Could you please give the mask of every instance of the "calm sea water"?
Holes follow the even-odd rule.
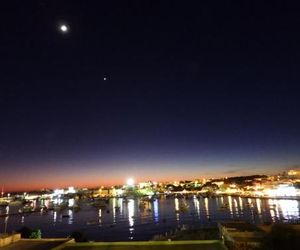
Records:
[[[140,199],[130,199],[126,202],[121,198],[114,198],[110,199],[106,207],[98,208],[90,206],[86,203],[80,204],[81,209],[77,212],[71,208],[60,212],[50,211],[44,214],[38,212],[24,215],[17,215],[0,218],[0,233],[4,232],[5,224],[7,222],[7,232],[17,230],[24,226],[41,229],[43,237],[67,237],[74,231],[83,231],[89,240],[102,241],[150,240],[155,234],[162,234],[166,232],[182,226],[197,227],[203,227],[215,225],[219,221],[243,220],[258,224],[268,222],[276,222],[280,221],[287,222],[300,220],[300,202],[296,200],[287,200],[255,199],[226,196],[225,197],[209,198],[199,198],[193,197],[188,199],[164,198],[149,202],[145,202],[142,208]],[[11,206],[10,212],[19,208]],[[175,212],[178,210],[187,210],[183,212]],[[119,210],[114,208],[119,206]]]

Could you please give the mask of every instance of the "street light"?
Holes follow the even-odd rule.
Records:
[[[133,186],[134,184],[134,179],[130,178],[128,179],[127,180],[127,185],[129,186]]]

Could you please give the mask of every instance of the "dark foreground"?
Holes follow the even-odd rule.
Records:
[[[61,246],[67,241],[63,240],[59,241],[60,240],[55,241],[47,240],[23,240],[23,239],[19,241],[3,247],[0,247],[1,250],[50,250],[54,249],[59,246]]]
[[[187,250],[195,250],[199,249],[204,250],[225,250],[225,248],[221,241],[184,241],[168,242],[164,241],[156,242],[115,242],[111,243],[107,242],[103,243],[98,242],[94,243],[71,243],[53,242],[49,242],[41,240],[31,241],[21,240],[17,242],[0,249],[3,250],[154,250],[167,249],[178,250],[182,249]]]

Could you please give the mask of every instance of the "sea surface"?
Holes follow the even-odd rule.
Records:
[[[62,211],[35,212],[35,213],[11,215],[7,217],[0,217],[0,233],[4,232],[6,226],[7,232],[15,231],[25,226],[35,229],[41,229],[43,237],[69,237],[73,231],[82,231],[90,241],[117,241],[140,240],[148,240],[152,239],[154,235],[161,234],[177,229],[185,227],[190,228],[200,228],[216,226],[218,221],[227,221],[242,220],[257,224],[276,222],[299,222],[300,216],[300,201],[296,200],[282,199],[271,199],[245,198],[228,196],[211,198],[195,197],[187,198],[166,198],[164,197],[150,201],[142,201],[138,198],[134,199],[112,198],[100,207],[93,206],[85,201],[80,201],[80,210],[71,209],[67,208]],[[14,206],[9,206],[10,213],[18,212],[19,207]],[[75,201],[72,198],[68,203],[73,205]]]

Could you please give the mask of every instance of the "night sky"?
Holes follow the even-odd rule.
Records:
[[[11,0],[1,2],[0,13],[0,184],[7,190],[25,190],[49,187],[110,185],[124,183],[128,177],[134,177],[137,181],[150,180],[157,181],[229,176],[262,173],[276,173],[285,169],[297,167],[300,162],[300,95],[299,91],[300,69],[300,9],[287,3],[267,3],[247,1],[134,1],[36,1]],[[68,32],[63,32],[58,28],[63,24],[68,25]]]

